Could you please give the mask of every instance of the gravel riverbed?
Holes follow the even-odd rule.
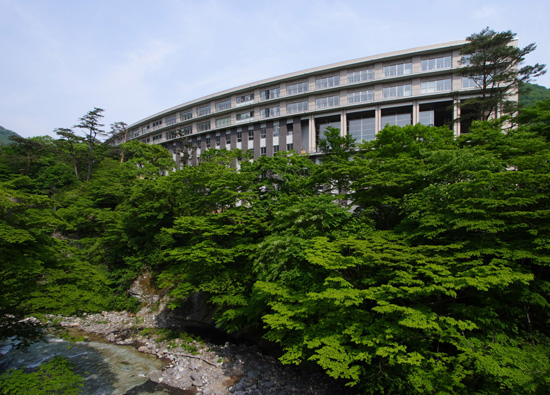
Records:
[[[99,335],[111,343],[122,345],[133,345],[141,352],[154,355],[169,362],[163,370],[153,370],[149,372],[149,380],[154,383],[160,383],[188,394],[195,393],[216,395],[220,394],[273,394],[277,395],[304,394],[352,394],[350,390],[319,371],[293,366],[283,365],[274,357],[264,354],[255,346],[234,343],[216,344],[207,341],[194,339],[190,337],[180,338],[167,337],[165,332],[156,329],[156,321],[154,315],[135,316],[125,312],[105,312],[81,317],[51,317],[61,326]]]

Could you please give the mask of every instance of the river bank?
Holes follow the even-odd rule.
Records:
[[[325,395],[351,393],[349,390],[320,372],[293,366],[282,365],[277,359],[263,353],[255,346],[227,342],[220,344],[198,339],[183,333],[157,328],[155,317],[151,315],[136,316],[125,312],[104,312],[100,314],[87,315],[80,317],[50,317],[50,323],[69,329],[75,329],[100,336],[109,342],[120,345],[132,345],[140,352],[150,354],[169,362],[163,370],[154,369],[147,373],[151,383],[159,383],[191,393],[199,393],[208,395],[237,394],[264,394],[268,395],[313,394]]]

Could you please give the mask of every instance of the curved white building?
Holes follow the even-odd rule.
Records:
[[[461,77],[457,70],[460,58],[459,51],[466,41],[457,41],[361,58],[283,75],[244,85],[190,101],[148,117],[128,127],[127,139],[138,139],[144,143],[161,144],[171,151],[177,161],[183,158],[192,165],[206,148],[238,148],[252,151],[255,158],[264,155],[271,156],[278,151],[295,149],[299,153],[317,154],[317,144],[327,126],[339,127],[343,134],[351,134],[357,141],[374,139],[376,133],[388,124],[401,126],[419,123],[438,126],[447,125],[459,135],[461,124],[451,122],[460,116],[459,101],[477,94],[477,88],[471,79]],[[118,137],[110,141],[120,145],[122,138]],[[188,155],[181,155],[185,149]]]

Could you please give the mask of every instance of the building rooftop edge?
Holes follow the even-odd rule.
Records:
[[[207,101],[226,94],[257,87],[263,85],[267,85],[272,82],[291,79],[303,75],[313,74],[318,72],[327,71],[347,65],[351,65],[407,55],[412,55],[418,53],[427,52],[444,48],[460,47],[468,42],[465,39],[448,42],[417,47],[395,51],[374,55],[333,63],[326,65],[305,69],[268,78],[230,88],[201,97],[169,108],[142,119],[129,125],[128,129],[132,128],[143,123],[188,106]]]

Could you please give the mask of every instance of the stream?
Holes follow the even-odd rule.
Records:
[[[84,377],[85,381],[82,394],[89,395],[115,395],[120,394],[131,395],[146,394],[181,395],[194,393],[151,382],[148,378],[150,372],[156,370],[162,370],[167,363],[151,355],[138,352],[134,347],[117,345],[106,342],[85,332],[71,331],[72,336],[86,338],[84,341],[71,342],[52,335],[47,336],[45,341],[34,343],[26,350],[18,350],[9,343],[0,343],[0,373],[12,368],[36,368],[42,363],[57,355],[61,355],[70,359],[75,364],[75,372]]]

